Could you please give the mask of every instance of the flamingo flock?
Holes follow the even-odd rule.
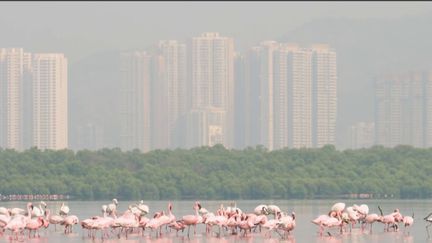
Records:
[[[348,226],[350,233],[357,224],[363,233],[368,225],[369,227],[369,232],[372,233],[372,225],[377,222],[384,224],[384,231],[386,232],[399,230],[399,224],[402,223],[405,231],[414,224],[414,213],[411,217],[407,215],[403,216],[398,209],[394,209],[394,211],[388,214],[384,215],[380,206],[378,206],[381,215],[374,213],[369,213],[369,208],[365,203],[359,206],[355,204],[351,206],[346,207],[345,203],[340,202],[333,205],[328,213],[320,215],[311,221],[312,223],[317,225],[319,228],[318,234],[323,237],[323,230],[338,229],[339,233],[341,234],[348,231]],[[328,230],[327,234],[332,235]]]
[[[143,234],[147,229],[150,235],[154,233],[154,237],[159,237],[171,230],[175,230],[177,236],[179,231],[184,232],[187,227],[187,237],[191,236],[191,227],[193,227],[193,235],[197,233],[197,225],[202,224],[206,225],[206,234],[215,234],[219,237],[229,234],[239,234],[246,235],[252,231],[263,228],[266,229],[265,235],[271,237],[272,232],[276,232],[283,238],[288,236],[291,231],[295,228],[295,214],[294,212],[289,215],[281,211],[277,205],[260,205],[251,213],[245,213],[239,208],[234,205],[226,207],[220,204],[220,208],[213,213],[202,207],[201,203],[196,201],[192,207],[194,213],[177,218],[173,213],[173,206],[169,202],[167,206],[167,211],[161,211],[155,212],[151,218],[147,217],[150,208],[141,201],[137,204],[129,205],[128,209],[120,214],[116,214],[116,207],[111,208],[109,212],[107,205],[102,205],[102,216],[93,216],[81,221],[82,228],[87,231],[87,237],[95,239],[99,231],[101,240],[109,237],[116,236],[119,238],[123,235],[127,238],[130,233],[134,232]],[[268,220],[267,216],[272,214],[274,218]],[[217,231],[213,231],[213,227],[217,227]],[[117,200],[116,200],[115,206],[119,205]]]
[[[24,237],[33,238],[40,237],[39,229],[46,229],[52,224],[56,232],[58,227],[63,227],[63,234],[71,234],[75,225],[81,226],[84,236],[92,239],[99,238],[103,239],[128,237],[133,233],[143,235],[147,232],[148,236],[156,238],[173,231],[178,235],[180,231],[187,237],[197,234],[197,225],[205,225],[205,235],[220,237],[232,235],[248,236],[253,232],[268,238],[278,235],[282,239],[288,239],[296,227],[296,213],[282,210],[278,205],[259,204],[250,212],[245,212],[233,203],[226,207],[222,204],[214,211],[207,210],[199,201],[195,201],[191,208],[190,214],[176,217],[173,211],[173,203],[168,203],[165,210],[157,211],[150,214],[149,206],[145,204],[143,200],[128,206],[126,210],[122,211],[118,209],[119,202],[114,198],[110,204],[101,205],[101,211],[93,216],[80,220],[76,215],[70,214],[71,210],[64,202],[58,210],[49,210],[45,202],[41,202],[37,205],[30,203],[26,204],[26,209],[0,207],[0,235],[8,234],[10,240],[18,240]],[[383,224],[385,232],[398,231],[402,225],[409,235],[409,228],[414,222],[414,216],[404,215],[397,208],[385,214],[378,205],[379,213],[370,213],[369,208],[366,204],[347,206],[342,201],[333,205],[327,213],[321,215],[310,221],[318,227],[318,236],[328,235],[333,236],[335,228],[339,234],[350,232],[357,227],[359,232],[368,231],[372,234],[372,227],[374,223]],[[424,218],[429,224],[426,228],[429,236],[429,228],[432,224],[432,213]]]

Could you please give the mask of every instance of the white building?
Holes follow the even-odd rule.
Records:
[[[336,145],[336,130],[337,108],[337,77],[336,54],[334,50],[330,49],[328,45],[312,45],[312,67],[313,111],[313,143],[314,147],[321,147],[327,144]]]
[[[32,58],[33,96],[33,145],[41,149],[64,149],[68,147],[68,89],[67,66],[67,60],[62,53],[35,53]]]
[[[29,54],[24,52],[22,48],[1,48],[0,51],[0,127],[0,147],[22,150],[24,146],[24,114],[23,109],[26,102],[24,95],[24,86],[26,73],[28,71]]]
[[[247,67],[248,73],[252,70],[257,69],[257,62],[251,59],[259,59],[259,107],[254,108],[259,110],[260,143],[271,150],[287,147],[299,148],[304,147],[321,147],[326,144],[335,144],[337,108],[337,92],[336,53],[326,45],[315,45],[310,48],[303,48],[295,44],[266,41],[250,51],[248,65],[254,65]],[[254,77],[247,76],[246,84],[254,84]],[[248,88],[249,92],[255,89]]]
[[[225,120],[223,130],[223,145],[230,148],[233,144],[234,112],[234,44],[232,38],[224,37],[220,36],[219,33],[204,33],[199,37],[192,38],[192,104],[192,109],[222,109],[225,113]],[[204,144],[196,144],[196,146],[208,145],[207,142]]]

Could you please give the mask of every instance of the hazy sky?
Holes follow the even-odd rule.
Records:
[[[0,43],[9,46],[23,46],[31,51],[52,51],[65,52],[72,62],[92,53],[109,49],[114,50],[123,49],[144,48],[162,39],[177,39],[184,40],[190,37],[199,35],[201,32],[216,31],[235,38],[238,50],[242,50],[263,40],[270,39],[277,39],[285,33],[299,27],[303,24],[316,19],[325,18],[396,18],[404,16],[432,13],[432,2],[267,2],[123,2],[0,2],[0,26],[7,29],[6,33],[14,32],[16,36],[5,37]]]

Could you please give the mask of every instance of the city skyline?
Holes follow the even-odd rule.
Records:
[[[240,59],[233,59],[240,67],[242,62],[247,62],[248,50],[267,40],[272,40],[278,43],[295,43],[304,48],[316,43],[325,43],[337,51],[337,96],[336,147],[342,149],[350,147],[348,128],[359,121],[375,121],[375,97],[374,80],[377,75],[388,73],[431,70],[431,49],[429,44],[432,38],[428,32],[422,31],[430,19],[431,5],[427,3],[363,3],[352,5],[337,3],[252,3],[246,5],[239,3],[190,3],[187,7],[180,4],[147,3],[113,4],[97,3],[85,4],[73,3],[67,8],[61,4],[51,6],[49,11],[60,18],[55,21],[45,15],[47,3],[37,3],[31,6],[13,2],[2,4],[6,12],[1,18],[3,33],[0,47],[22,47],[28,53],[64,53],[69,62],[69,148],[76,149],[107,147],[121,147],[118,133],[121,123],[118,116],[120,109],[118,87],[120,76],[118,56],[120,52],[157,49],[160,40],[175,40],[188,46],[193,37],[205,32],[216,32],[234,39],[235,52]],[[236,131],[242,130],[243,135],[237,137],[251,136],[251,138],[235,138],[234,147],[246,146],[245,140],[254,140],[254,144],[261,143],[256,132],[243,132],[258,129],[256,120],[241,118],[234,119],[237,123],[233,125]],[[174,134],[168,135],[164,129],[158,129],[161,133],[159,141],[153,141],[161,145],[170,143]],[[243,114],[249,117],[257,116],[256,110],[249,110]],[[98,136],[93,138],[83,136],[84,129]],[[17,11],[26,15],[23,19],[15,19]],[[185,128],[177,125],[180,132],[177,138],[181,138]],[[248,84],[234,83],[241,88],[249,89]],[[78,12],[83,15],[78,21],[72,17]],[[247,101],[258,103],[251,97],[244,97]],[[155,122],[172,118],[157,117]],[[89,23],[78,28],[76,23]],[[235,76],[250,75],[233,72]],[[162,15],[155,15],[162,10],[167,11]],[[88,19],[99,19],[95,23]],[[27,17],[31,17],[32,21],[26,21]],[[251,90],[254,95],[259,91]],[[159,28],[154,25],[157,20]],[[185,116],[179,120],[186,121]],[[213,131],[219,130],[214,126]],[[159,126],[166,127],[166,123]]]
[[[284,148],[321,147],[328,144],[335,144],[336,109],[337,91],[336,53],[327,44],[314,44],[308,48],[302,47],[295,43],[279,43],[275,41],[264,41],[259,46],[253,47],[244,55],[234,51],[232,44],[223,53],[229,53],[233,79],[231,85],[238,88],[239,84],[249,86],[244,90],[234,90],[237,95],[231,94],[235,109],[243,109],[246,114],[251,104],[239,99],[259,100],[260,115],[250,118],[260,120],[258,140],[248,140],[237,136],[254,137],[252,130],[233,129],[243,115],[233,114],[230,120],[226,118],[227,110],[221,101],[230,100],[229,93],[213,91],[213,95],[228,95],[212,98],[211,88],[215,81],[187,81],[200,64],[196,61],[187,66],[188,55],[198,55],[197,50],[203,51],[202,46],[196,44],[189,49],[187,44],[174,40],[160,40],[157,49],[120,53],[123,73],[122,90],[124,111],[120,114],[123,118],[120,136],[123,150],[139,149],[144,152],[156,149],[190,148],[200,146],[212,146],[219,143],[229,148],[243,149],[249,146],[262,145],[270,150]],[[8,111],[11,115],[3,116],[2,125],[2,147],[20,150],[35,146],[41,148],[57,149],[68,148],[67,130],[67,63],[63,54],[33,53],[24,52],[24,48],[1,48],[3,87],[11,87],[10,95],[1,96],[16,102],[3,102],[2,114]],[[363,148],[375,145],[394,146],[403,144],[426,148],[431,142],[428,133],[431,129],[427,108],[430,101],[430,73],[411,72],[407,74],[389,74],[376,77],[375,123],[358,122],[350,127],[351,148]],[[105,147],[101,141],[103,133],[92,124],[88,124],[87,133],[80,130],[80,139],[99,143],[99,148]],[[297,116],[295,110],[295,95],[308,98],[300,103],[309,106],[297,108],[310,115]],[[229,122],[233,125],[232,140],[224,140],[224,126]],[[206,83],[206,95],[197,100],[193,94],[202,83]],[[209,48],[209,38],[220,38],[219,33],[206,32],[200,36],[206,38],[204,50]],[[300,119],[301,126],[308,125],[307,132],[295,128],[295,119]],[[62,115],[51,114],[45,107],[56,106]],[[326,127],[320,136],[318,123],[320,119],[325,121]],[[295,133],[288,133],[289,128],[299,131],[297,136],[306,136],[306,140],[298,140]],[[274,130],[266,140],[262,132],[270,127]],[[40,120],[57,120],[57,123],[41,123]],[[325,108],[319,108],[320,97],[324,100]],[[50,98],[48,90],[60,91]],[[401,99],[416,99],[399,105]],[[270,147],[264,143],[269,140],[277,146]],[[252,94],[250,90],[258,90],[258,93]],[[375,132],[371,143],[371,131]],[[328,121],[334,122],[329,128]],[[8,108],[4,104],[14,104]],[[296,88],[296,82],[302,85]],[[326,141],[319,144],[319,139]],[[240,145],[234,141],[241,141]]]

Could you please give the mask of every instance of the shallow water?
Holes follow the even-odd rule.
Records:
[[[220,238],[206,235],[204,225],[198,225],[196,235],[191,234],[190,238],[187,237],[187,229],[176,236],[175,231],[164,233],[161,237],[157,237],[147,229],[144,235],[132,234],[126,240],[124,236],[120,239],[113,237],[103,242],[158,242],[162,243],[175,242],[240,242],[244,243],[261,242],[280,242],[301,243],[305,242],[328,243],[335,243],[390,242],[432,242],[432,239],[428,239],[425,227],[427,223],[422,219],[432,211],[432,200],[367,200],[302,200],[236,201],[238,207],[245,212],[252,212],[255,207],[260,204],[276,204],[285,212],[296,212],[296,227],[289,238],[281,241],[278,234],[274,232],[271,238],[264,237],[262,233],[254,233],[246,237],[226,234]],[[414,225],[404,232],[403,225],[398,232],[384,232],[384,226],[380,223],[374,223],[372,234],[367,229],[363,234],[358,227],[349,232],[340,235],[336,229],[328,231],[333,235],[318,236],[318,227],[310,222],[319,215],[327,213],[332,205],[338,201],[345,202],[347,206],[365,204],[369,206],[370,212],[379,214],[378,205],[382,207],[384,215],[390,213],[398,207],[403,215],[414,215]],[[60,225],[55,232],[52,224],[48,229],[40,231],[41,237],[34,239],[24,238],[26,242],[101,242],[100,238],[94,241],[87,238],[79,225],[75,225],[72,234],[64,235]],[[107,201],[71,201],[66,203],[70,208],[70,213],[78,216],[80,220],[101,214],[101,205],[111,203]],[[193,201],[173,201],[173,212],[178,219],[187,214],[193,214]],[[146,217],[151,217],[155,211],[167,210],[168,201],[144,201],[150,208],[150,213]],[[201,205],[210,211],[215,212],[222,202],[226,208],[233,201],[225,200],[223,201],[201,201]],[[26,202],[0,202],[0,206],[7,207],[18,207],[25,208]],[[127,206],[137,202],[119,201],[118,210],[122,212],[127,209]],[[47,202],[49,208],[57,213],[62,202]],[[8,236],[0,236],[0,242],[9,242]],[[213,231],[218,232],[215,226]]]

